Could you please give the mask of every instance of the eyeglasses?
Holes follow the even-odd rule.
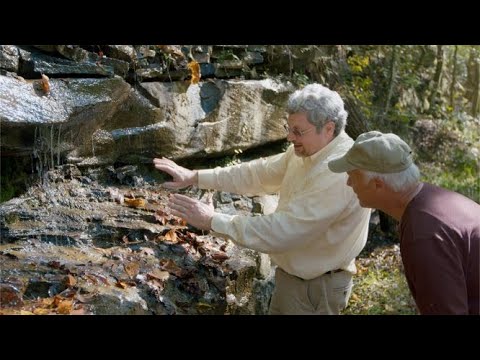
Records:
[[[288,135],[291,132],[293,134],[297,137],[301,137],[305,134],[313,129],[314,129],[314,127],[306,130],[299,130],[295,128],[291,129],[287,124],[284,124],[284,128]]]

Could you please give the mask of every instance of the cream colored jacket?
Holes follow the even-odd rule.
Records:
[[[332,173],[326,165],[331,159],[344,154],[352,145],[354,141],[343,131],[324,148],[310,157],[304,158],[296,156],[292,145],[284,153],[229,167],[206,170],[200,170],[198,174],[199,187],[205,189],[214,189],[251,196],[279,192],[279,205],[273,214],[260,216],[244,216],[215,213],[212,220],[212,230],[230,239],[238,244],[270,255],[271,259],[286,272],[304,279],[311,279],[317,277],[330,270],[342,268],[352,273],[356,272],[354,259],[361,251],[367,240],[370,209],[361,208],[353,190],[346,185],[347,173]]]

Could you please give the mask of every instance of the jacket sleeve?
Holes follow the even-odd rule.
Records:
[[[288,152],[276,155],[267,158],[263,158],[233,166],[222,168],[218,168],[207,170],[199,170],[198,175],[199,179],[198,186],[203,189],[213,189],[251,196],[278,192],[280,188],[287,166],[287,157],[292,155]]]
[[[252,217],[251,216],[231,215],[216,213],[212,220],[212,230],[225,235],[238,244],[265,253],[278,253],[300,248],[318,239],[319,235],[328,231],[329,227],[350,203],[349,193],[345,191],[346,185],[339,185],[339,181],[345,184],[344,177],[340,174],[330,181],[328,186],[318,187],[304,190],[293,196],[289,204],[280,211],[268,215]]]

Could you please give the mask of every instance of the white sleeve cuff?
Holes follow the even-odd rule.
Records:
[[[231,239],[237,244],[241,245],[244,243],[237,239],[233,239],[238,237],[232,237],[231,231],[235,229],[232,223],[233,219],[239,215],[230,215],[216,212],[212,218],[211,227],[213,231]]]
[[[214,174],[214,169],[205,169],[203,170],[198,170],[198,187],[202,189],[215,189],[214,182],[215,177]]]

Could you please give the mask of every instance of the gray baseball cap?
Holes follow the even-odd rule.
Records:
[[[370,171],[380,173],[394,173],[402,171],[408,168],[413,162],[411,149],[403,140],[393,133],[382,133],[378,131],[371,131],[359,135],[355,142],[345,155],[332,160],[327,165],[332,172],[338,173],[350,171],[357,169]]]

